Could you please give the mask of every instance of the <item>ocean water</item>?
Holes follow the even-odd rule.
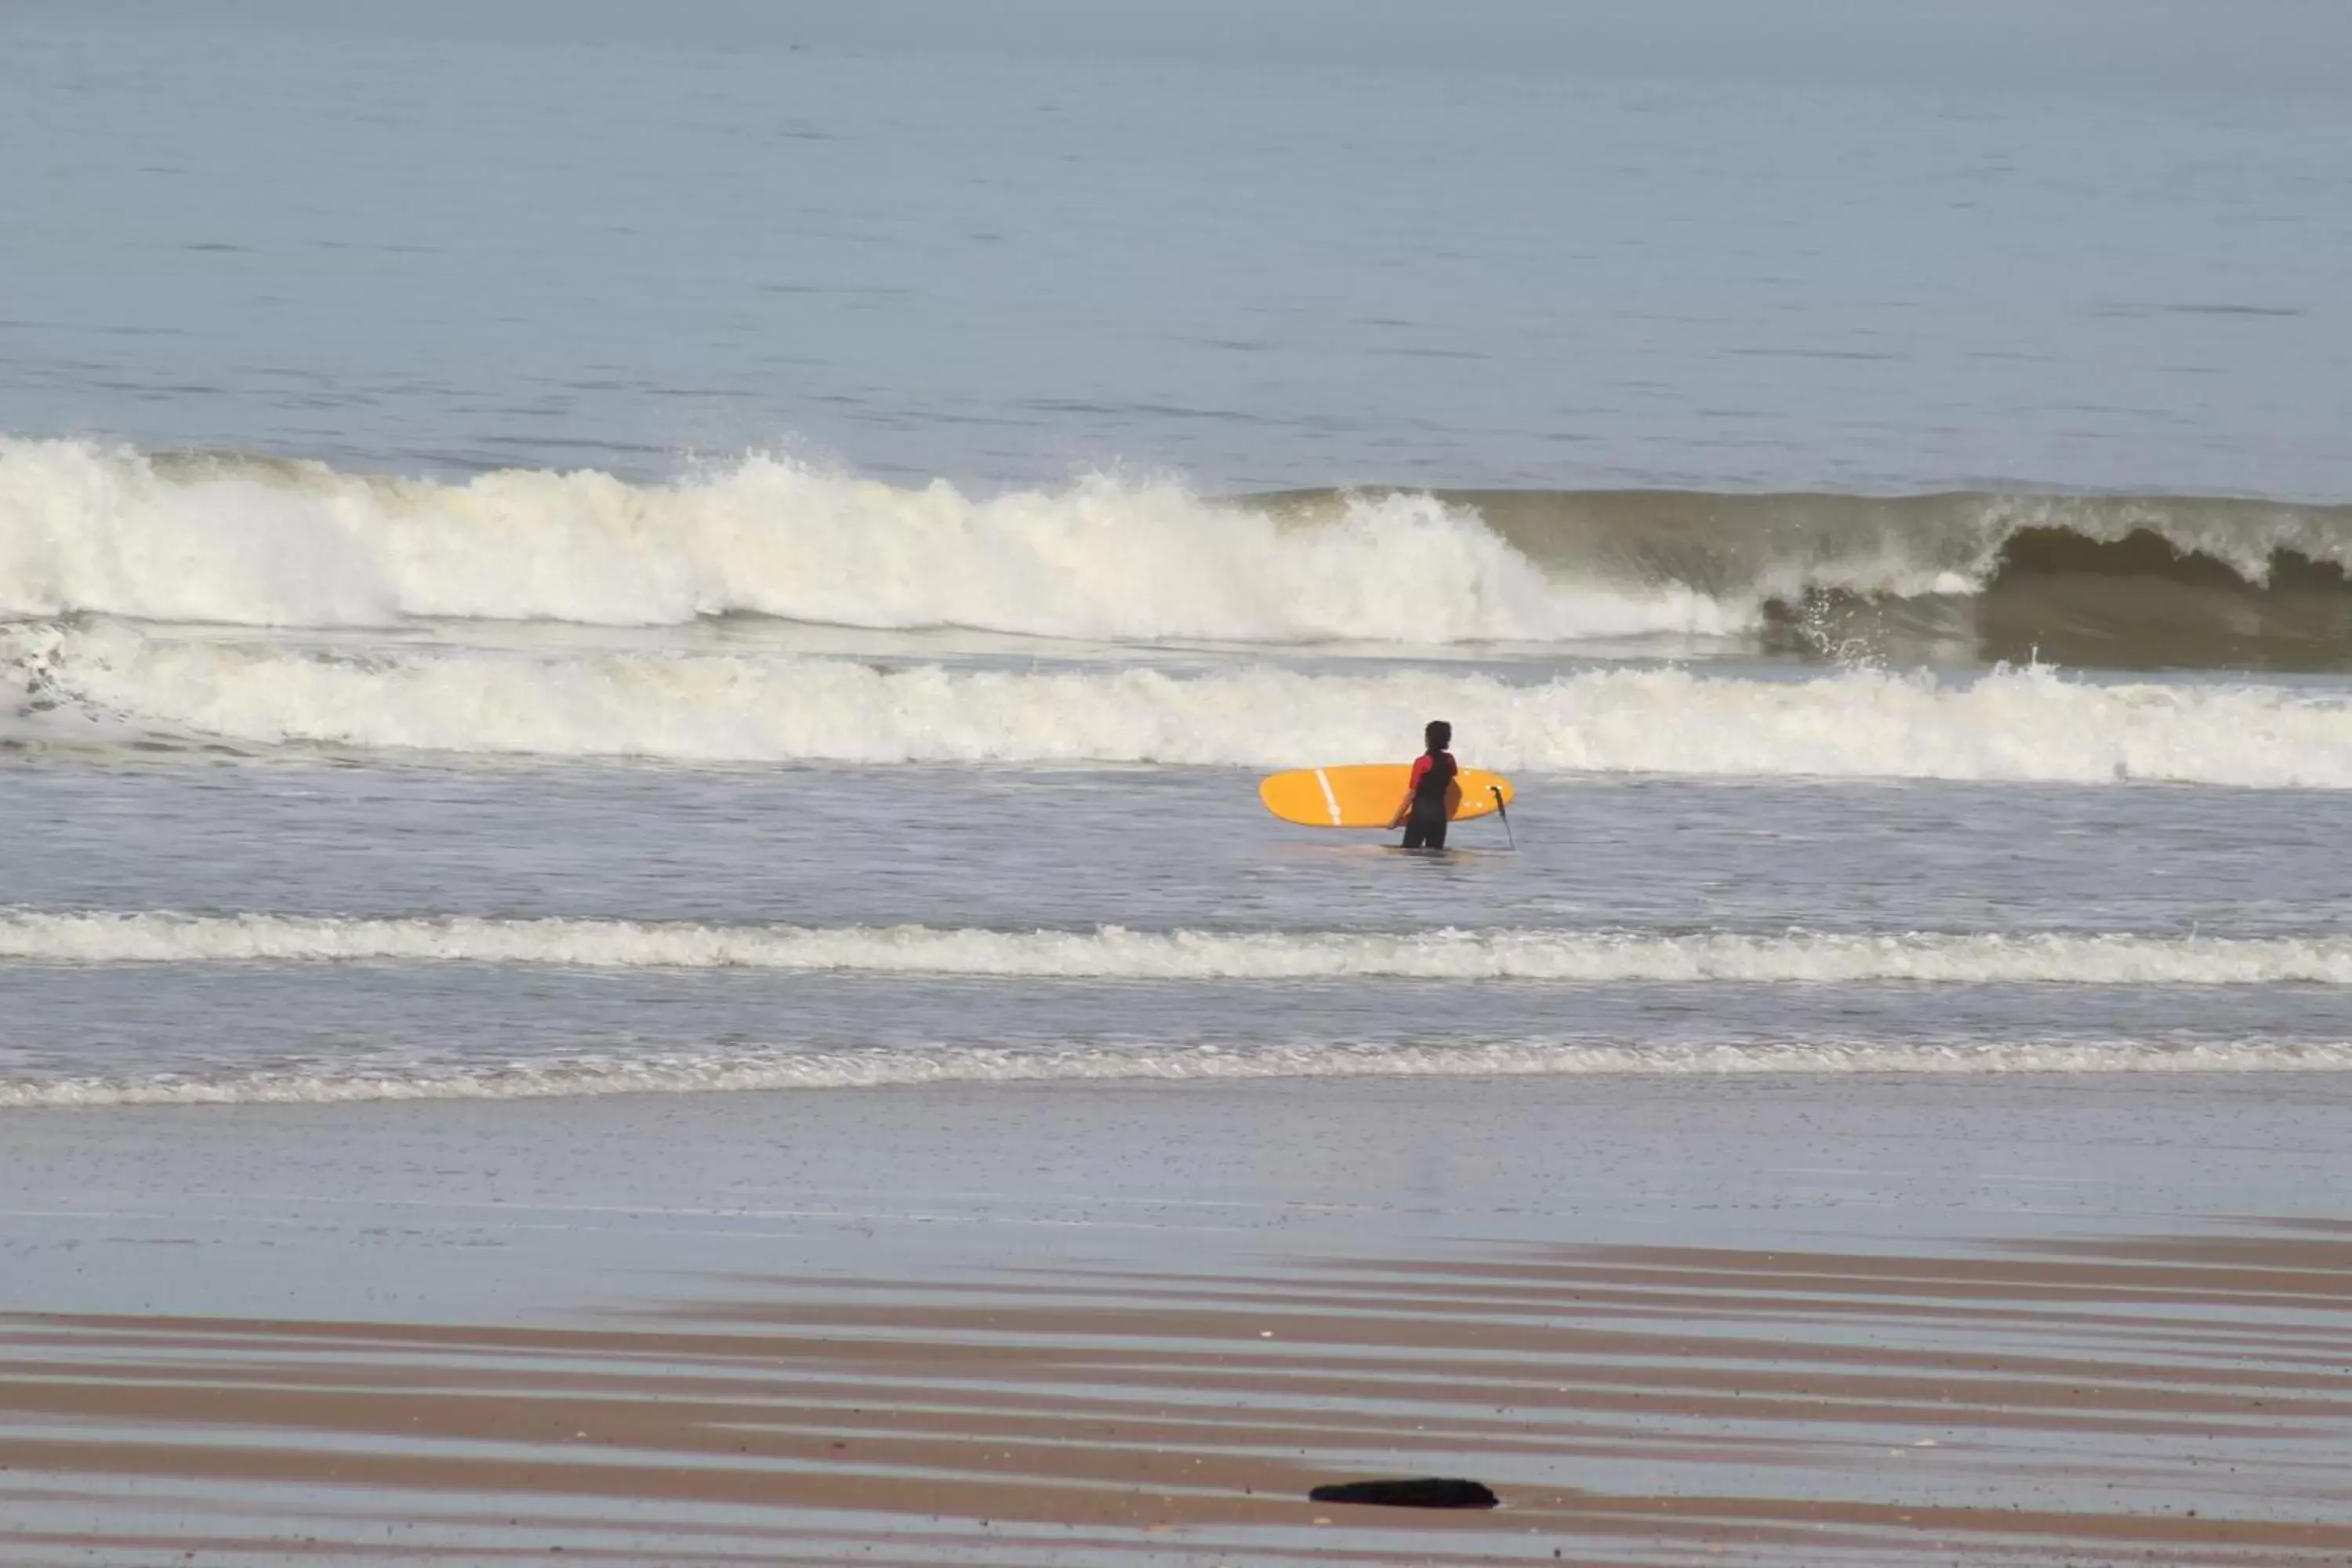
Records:
[[[760,1090],[906,1081],[1406,1074],[2346,1070],[2352,1066],[2352,106],[2336,76],[2352,26],[2334,5],[1784,4],[1195,6],[428,4],[396,8],[24,2],[0,17],[0,1105]],[[1429,717],[1521,788],[1512,822],[1465,825],[1443,859],[1273,822],[1254,797],[1265,769],[1410,756]]]

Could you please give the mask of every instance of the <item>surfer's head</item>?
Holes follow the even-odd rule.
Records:
[[[1450,723],[1444,721],[1432,721],[1425,727],[1424,734],[1426,748],[1432,752],[1443,752],[1450,747],[1452,732]]]

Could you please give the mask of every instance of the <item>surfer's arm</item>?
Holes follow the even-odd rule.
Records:
[[[1404,826],[1410,816],[1422,779],[1431,763],[1431,758],[1424,756],[1415,762],[1409,775],[1408,785],[1389,826],[1392,829]]]

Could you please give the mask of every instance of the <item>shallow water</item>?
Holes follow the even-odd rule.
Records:
[[[0,867],[16,912],[0,923],[11,1006],[0,1027],[0,1095],[18,1103],[524,1095],[923,1081],[1402,1073],[2342,1069],[2352,1058],[2342,1023],[2352,952],[2341,918],[2352,792],[1528,777],[1513,824],[1463,824],[1454,853],[1432,860],[1274,823],[1234,769],[679,771],[670,767],[348,765],[282,758],[264,763],[21,761],[8,767]]]

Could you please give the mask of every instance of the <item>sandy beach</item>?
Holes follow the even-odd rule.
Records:
[[[5,1126],[0,1501],[9,1563],[497,1562],[525,1555],[621,1563],[961,1562],[2319,1563],[2352,1556],[2352,1217],[2344,1214],[2334,1079],[2279,1074],[2225,1080],[1534,1080],[910,1089],[467,1104],[13,1112]],[[1307,1502],[1321,1482],[1406,1473],[1475,1476],[1502,1494],[1495,1512],[1410,1512]]]

